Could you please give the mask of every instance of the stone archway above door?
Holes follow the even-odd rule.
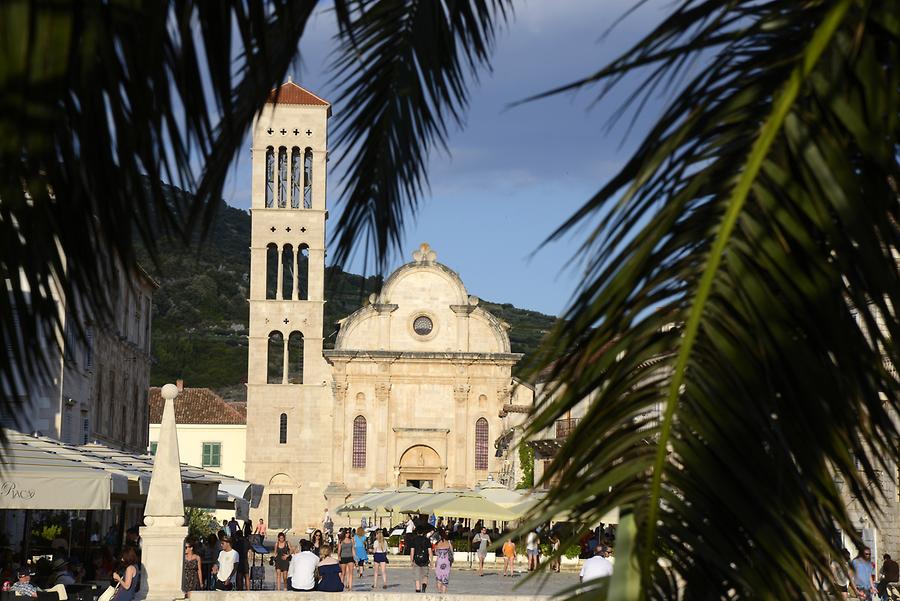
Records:
[[[397,466],[398,479],[397,486],[403,486],[410,485],[424,488],[443,489],[446,466],[437,451],[426,445],[413,445],[406,449],[401,456]]]

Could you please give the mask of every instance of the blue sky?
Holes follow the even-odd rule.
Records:
[[[517,3],[513,21],[498,34],[492,72],[484,72],[472,91],[465,127],[451,131],[448,152],[431,156],[429,172],[431,190],[422,201],[420,212],[404,233],[404,253],[392,256],[391,269],[405,263],[419,243],[428,241],[437,252],[439,261],[459,272],[471,295],[557,315],[565,309],[579,281],[578,249],[584,232],[540,248],[547,235],[617,172],[664,101],[655,97],[633,131],[625,138],[625,120],[610,132],[605,127],[610,114],[620,107],[629,89],[626,85],[595,105],[596,90],[587,90],[508,108],[512,102],[578,78],[600,68],[638,40],[665,16],[666,2],[650,1],[604,36],[608,28],[634,3],[626,0],[535,0]],[[326,99],[337,96],[329,85],[328,57],[333,48],[334,18],[324,9],[312,19],[300,47],[300,58],[291,72],[295,81]],[[249,153],[240,152],[225,188],[225,201],[234,206],[248,209],[250,184]],[[332,225],[339,210],[339,173],[330,172],[328,199]],[[359,258],[345,269],[361,273],[366,269]],[[340,155],[341,148],[331,148],[332,155]]]

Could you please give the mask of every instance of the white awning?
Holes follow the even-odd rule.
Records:
[[[0,469],[0,509],[110,509],[110,499],[145,500],[149,487],[153,465],[153,455],[131,453],[99,444],[71,445],[43,436],[33,436],[6,429],[5,434],[8,442]],[[250,506],[254,501],[258,504],[263,488],[246,481],[182,463],[181,470],[185,506],[215,508],[227,505],[236,509]],[[91,483],[91,476],[106,485]],[[69,495],[67,487],[80,489]],[[25,490],[25,493],[16,493],[12,490]]]
[[[114,477],[111,473],[70,459],[19,440],[20,435],[7,431],[8,444],[3,451],[3,462],[0,466],[0,509],[85,510],[100,510],[109,509]],[[127,481],[115,477],[116,485],[127,490]]]

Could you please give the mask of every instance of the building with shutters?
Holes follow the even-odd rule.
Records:
[[[246,414],[242,404],[226,402],[209,388],[187,388],[180,379],[176,381],[179,393],[174,402],[177,437],[181,462],[244,480],[246,448]],[[160,387],[150,387],[149,392],[149,450],[154,455],[159,438],[164,404]],[[219,510],[214,513],[218,520],[229,519],[234,515],[234,510]]]
[[[333,511],[350,495],[371,489],[410,485],[429,488],[470,487],[482,481],[500,478],[506,468],[493,443],[504,427],[500,416],[505,406],[531,406],[534,390],[513,380],[510,370],[522,356],[511,352],[507,325],[479,306],[479,298],[469,295],[457,272],[438,262],[436,253],[425,243],[413,254],[413,260],[395,271],[363,307],[343,320],[333,349],[323,351],[324,272],[325,261],[327,127],[332,105],[290,81],[273,93],[253,126],[252,157],[250,324],[248,369],[246,479],[266,486],[263,501],[252,518],[265,517],[271,528],[301,530],[319,523],[325,507]]]

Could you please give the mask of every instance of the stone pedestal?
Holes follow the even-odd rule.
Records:
[[[177,387],[168,383],[161,391],[165,402],[158,443],[144,516],[144,526],[140,530],[142,541],[142,586],[140,597],[152,601],[169,601],[185,598],[181,589],[184,551],[183,545],[188,529],[184,524],[184,509],[180,462],[175,419],[174,400],[178,393]]]
[[[183,568],[184,542],[189,530],[183,524],[183,516],[179,521],[172,518],[146,516],[144,521],[146,525],[140,529],[142,544],[143,585],[144,599],[151,601],[168,601],[184,598],[184,594],[181,589]]]

